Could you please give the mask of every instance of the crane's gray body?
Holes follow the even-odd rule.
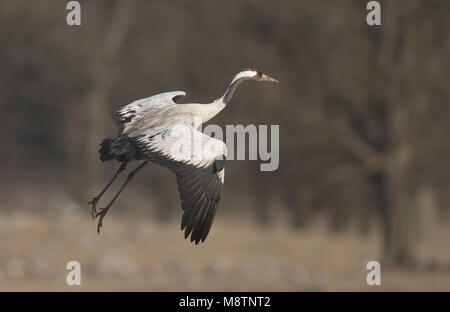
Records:
[[[116,110],[113,114],[113,119],[120,128],[119,135],[124,134],[130,136],[135,136],[155,128],[159,129],[172,126],[178,124],[189,124],[194,126],[193,121],[196,119],[202,122],[206,122],[219,113],[226,106],[224,102],[219,99],[209,104],[176,104],[175,101],[186,94],[182,91],[175,91],[158,94],[144,99],[135,101]]]
[[[182,220],[182,229],[185,229],[185,238],[192,233],[191,238],[196,244],[206,239],[216,212],[224,179],[224,164],[226,157],[226,146],[223,142],[205,135],[196,129],[202,123],[209,120],[225,107],[225,103],[220,99],[210,104],[175,104],[176,99],[186,94],[181,91],[175,91],[160,94],[133,102],[120,108],[113,113],[113,118],[119,128],[118,137],[111,139],[106,139],[101,143],[100,156],[102,161],[115,159],[123,163],[127,163],[132,160],[150,161],[168,168],[176,174],[178,186],[184,212]],[[185,142],[189,149],[189,155],[187,159],[181,158],[174,152],[174,145]],[[215,146],[214,152],[205,154],[203,149],[194,149],[199,146]],[[177,136],[171,136],[171,130],[181,125],[185,126],[182,132],[177,131]]]
[[[205,135],[197,130],[202,123],[208,121],[226,106],[220,98],[210,104],[178,104],[174,102],[186,94],[182,90],[158,94],[144,99],[135,101],[114,111],[113,118],[119,128],[118,138],[114,139],[105,139],[105,143],[109,144],[109,148],[103,149],[101,159],[106,160],[114,158],[122,162],[124,161],[148,159],[154,161],[152,153],[162,153],[164,157],[177,161],[177,157],[172,150],[172,146],[181,140],[189,141],[193,140],[203,143],[212,143],[218,146],[217,154],[210,156],[206,160],[201,150],[194,150],[194,144],[184,144],[192,147],[190,158],[183,163],[203,167],[212,163],[215,158],[222,155],[226,157],[226,147],[223,142]],[[185,125],[186,129],[175,137],[171,136],[172,129],[181,125]]]
[[[103,140],[100,149],[100,160],[105,161],[115,159],[123,164],[100,194],[91,201],[93,216],[100,216],[98,231],[102,225],[103,218],[114,201],[126,185],[138,171],[150,161],[168,168],[176,174],[178,188],[184,211],[180,228],[185,229],[185,239],[191,234],[191,240],[197,244],[206,239],[213,221],[219,200],[224,179],[226,152],[226,147],[224,142],[210,137],[198,131],[198,127],[212,118],[225,108],[233,95],[237,86],[244,80],[271,81],[277,81],[253,69],[240,72],[234,78],[223,96],[209,104],[177,104],[176,100],[186,94],[182,91],[166,92],[136,101],[122,107],[113,112],[113,119],[119,128],[118,137]],[[132,160],[144,161],[141,165],[130,173],[126,181],[108,206],[97,213],[95,207],[99,199],[115,178],[126,166]],[[178,155],[178,148],[181,144],[186,152],[182,156]],[[177,135],[172,134],[176,127]]]

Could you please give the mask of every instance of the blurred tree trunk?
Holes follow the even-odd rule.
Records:
[[[381,155],[381,165],[377,180],[383,231],[383,254],[385,263],[396,266],[402,266],[411,263],[414,257],[413,253],[415,236],[414,231],[417,219],[416,210],[412,202],[411,171],[414,146],[414,142],[411,136],[411,109],[405,88],[411,81],[405,70],[414,66],[408,56],[408,49],[414,50],[415,29],[410,25],[413,14],[418,9],[417,2],[410,2],[408,6],[390,3],[384,15],[385,22],[382,29],[377,30],[369,29],[372,47],[372,79],[377,82],[371,85],[369,93],[371,97],[377,99],[377,103],[383,107],[379,126],[384,134],[384,141],[378,149]]]
[[[385,237],[384,254],[387,263],[400,266],[409,264],[413,261],[414,225],[414,221],[416,220],[415,211],[411,202],[410,177],[411,148],[403,136],[406,132],[403,127],[403,123],[398,120],[403,116],[399,116],[400,112],[396,112],[391,125],[391,133],[390,138],[392,142],[392,148],[386,158],[385,169],[388,206],[389,211],[387,212],[384,226],[387,237]]]
[[[76,184],[72,188],[78,198],[82,198],[82,201],[94,195],[102,177],[101,168],[98,155],[99,143],[107,134],[105,130],[110,119],[110,110],[108,102],[111,89],[114,85],[119,63],[115,62],[121,52],[130,22],[133,3],[129,1],[117,1],[114,6],[112,15],[104,36],[94,35],[104,37],[104,41],[98,44],[98,51],[92,50],[92,58],[89,72],[91,77],[92,85],[79,106],[75,106],[69,126],[70,149],[69,154],[71,158],[72,172],[72,179]],[[80,130],[79,125],[84,125]]]

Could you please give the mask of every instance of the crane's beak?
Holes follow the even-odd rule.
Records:
[[[279,83],[279,81],[265,74],[263,74],[262,79],[261,77],[260,81],[266,81],[270,82]]]

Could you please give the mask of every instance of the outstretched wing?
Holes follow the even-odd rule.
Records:
[[[174,91],[159,94],[146,98],[138,100],[126,105],[119,108],[113,112],[112,117],[116,124],[119,128],[119,136],[125,133],[127,129],[132,128],[133,124],[134,124],[143,117],[149,114],[155,113],[164,108],[168,106],[176,105],[175,101],[186,94],[182,91]]]
[[[167,129],[157,129],[136,138],[137,146],[144,157],[170,169],[176,174],[177,182],[184,213],[182,218],[181,229],[185,231],[185,239],[191,234],[191,240],[197,244],[205,240],[210,230],[221,195],[221,191],[224,180],[224,167],[226,155],[226,146],[224,142],[210,137],[196,130],[191,125],[180,125]]]

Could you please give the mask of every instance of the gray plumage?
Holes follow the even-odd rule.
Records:
[[[186,93],[182,91],[177,91],[158,94],[150,97],[135,101],[118,109],[113,112],[113,119],[119,129],[117,137],[103,140],[99,151],[101,160],[106,161],[115,159],[122,164],[116,173],[100,194],[91,201],[93,218],[99,217],[98,230],[99,232],[105,215],[127,183],[133,178],[136,173],[150,161],[168,168],[175,173],[182,204],[183,214],[181,228],[185,230],[185,239],[191,234],[191,240],[197,244],[206,239],[211,227],[221,195],[221,191],[224,180],[226,149],[224,142],[205,135],[197,130],[199,126],[213,117],[226,107],[239,84],[245,80],[268,81],[277,81],[253,69],[243,71],[237,74],[223,96],[209,104],[177,104],[176,101]],[[128,163],[133,160],[142,161],[141,165],[129,173],[128,178],[108,205],[97,213],[96,208],[97,202],[119,173],[124,170]],[[180,142],[184,153],[179,154],[177,149]]]

